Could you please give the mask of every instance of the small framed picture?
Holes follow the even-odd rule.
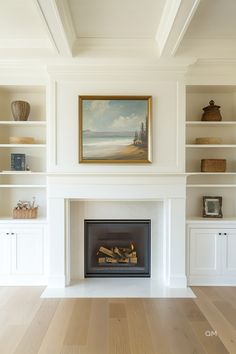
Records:
[[[222,197],[216,196],[217,197],[207,196],[203,196],[203,217],[216,218],[221,218],[223,217],[222,210]]]

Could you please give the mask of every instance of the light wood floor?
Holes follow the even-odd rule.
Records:
[[[236,287],[192,287],[198,299],[40,299],[39,297],[43,289],[39,287],[1,287],[0,292],[0,354],[16,354],[60,354],[163,354],[196,354],[200,353],[219,354],[229,353],[236,354]]]

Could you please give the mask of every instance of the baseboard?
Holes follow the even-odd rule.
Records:
[[[184,275],[171,275],[169,279],[168,286],[172,288],[186,288],[187,286],[187,277]]]
[[[236,286],[236,277],[232,277],[212,276],[189,276],[188,279],[188,286],[206,286],[210,285],[214,286]]]
[[[48,278],[46,276],[42,276],[32,275],[33,276],[25,275],[1,275],[0,278],[0,286],[47,286],[48,282]]]

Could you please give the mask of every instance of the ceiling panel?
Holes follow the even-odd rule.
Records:
[[[96,38],[154,38],[160,21],[161,16],[166,0],[68,0],[70,10],[77,37]]]
[[[30,0],[0,0],[0,39],[8,39],[12,40],[17,39],[30,39],[34,38],[39,39],[44,39],[48,37],[46,29],[38,10],[34,1]]]
[[[235,19],[236,15],[236,0],[205,0],[200,2],[196,12],[187,30],[179,48],[177,54],[181,54],[183,56],[194,56],[198,58],[231,58],[236,57],[236,23]]]

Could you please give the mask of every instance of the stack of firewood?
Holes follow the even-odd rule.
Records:
[[[101,246],[98,251],[97,253],[98,257],[98,263],[101,264],[137,264],[137,254],[136,252],[133,244],[131,244],[129,248],[125,247],[117,247],[109,248]]]

